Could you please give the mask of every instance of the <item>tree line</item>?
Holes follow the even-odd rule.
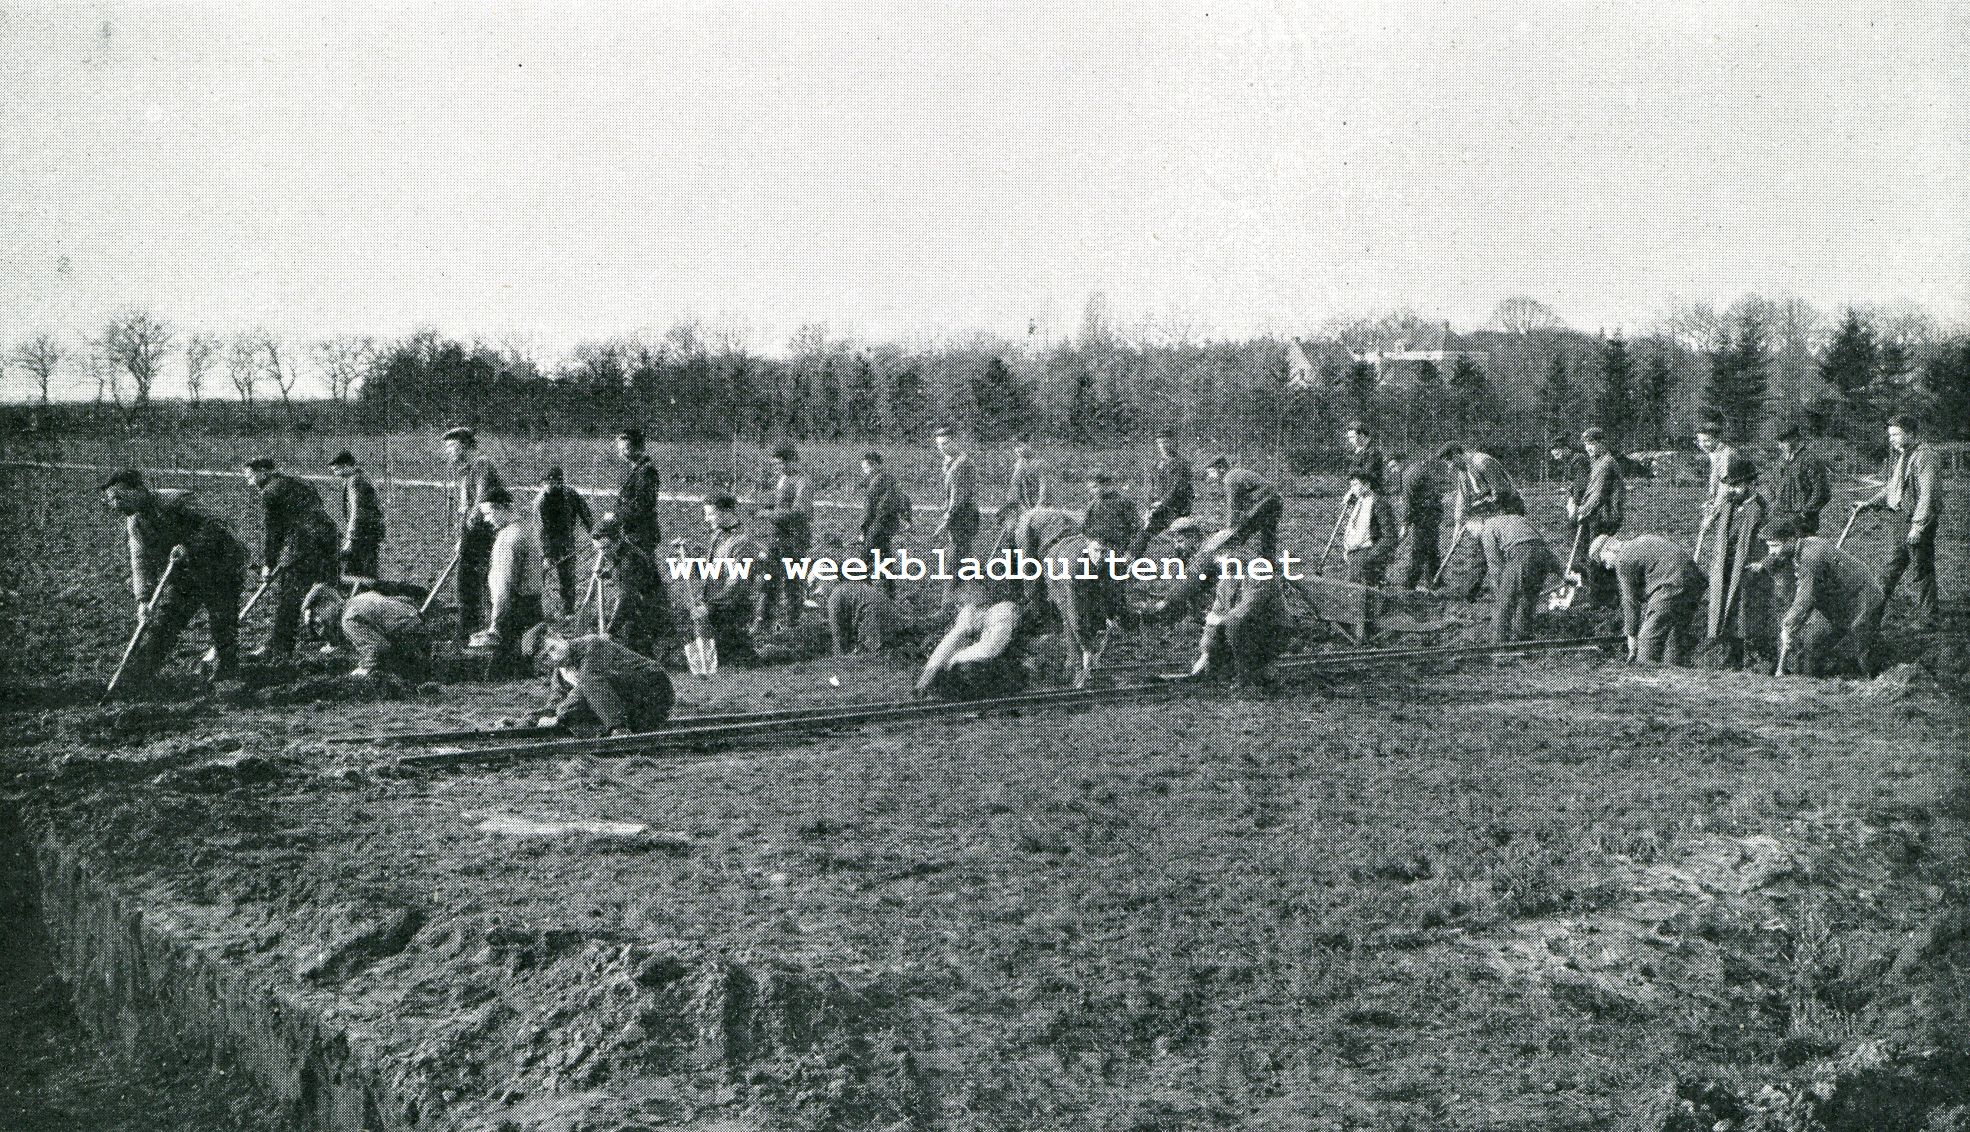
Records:
[[[526,348],[450,338],[428,328],[392,342],[344,335],[296,347],[263,329],[229,336],[182,332],[141,308],[117,312],[94,337],[72,345],[46,333],[24,339],[0,359],[33,381],[44,411],[58,371],[75,368],[95,382],[95,402],[61,413],[63,427],[202,424],[245,431],[284,419],[342,431],[389,431],[458,423],[521,434],[598,433],[633,419],[658,438],[865,440],[919,437],[939,422],[954,422],[990,442],[1021,433],[1086,445],[1126,441],[1161,427],[1243,449],[1270,449],[1304,472],[1329,466],[1333,435],[1347,419],[1367,419],[1393,447],[1419,448],[1456,436],[1505,454],[1539,452],[1548,437],[1599,424],[1629,452],[1675,446],[1699,417],[1717,416],[1736,437],[1755,438],[1786,422],[1874,449],[1885,414],[1913,409],[1943,438],[1970,437],[1970,334],[1945,335],[1917,311],[1852,307],[1830,320],[1799,301],[1748,297],[1720,311],[1703,304],[1677,304],[1645,335],[1575,331],[1538,301],[1520,296],[1501,303],[1487,326],[1458,334],[1404,310],[1372,319],[1335,320],[1300,338],[1217,341],[1168,325],[1124,337],[1107,324],[1105,298],[1095,296],[1075,337],[1022,343],[988,335],[910,346],[861,342],[813,324],[799,329],[780,358],[754,352],[741,337],[684,320],[663,333],[580,342],[557,366],[542,366]],[[1451,362],[1424,360],[1382,371],[1361,358],[1371,351],[1411,348],[1421,341]],[[182,377],[185,396],[161,415],[154,391],[168,365]],[[1288,373],[1289,344],[1310,360],[1307,373]]]

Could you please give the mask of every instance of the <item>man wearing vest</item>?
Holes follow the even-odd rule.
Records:
[[[456,587],[458,610],[455,637],[460,646],[468,644],[473,634],[484,626],[488,574],[495,531],[484,515],[481,505],[494,490],[504,492],[503,484],[491,461],[480,456],[474,430],[460,426],[444,433],[443,440],[449,461],[456,470],[453,498],[460,525]]]

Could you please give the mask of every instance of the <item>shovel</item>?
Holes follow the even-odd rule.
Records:
[[[1584,525],[1576,525],[1576,533],[1563,575],[1564,583],[1548,595],[1546,606],[1549,611],[1567,610],[1571,608],[1584,584],[1584,578],[1575,570],[1584,530]]]
[[[1324,575],[1324,570],[1338,537],[1359,501],[1359,497],[1350,493],[1338,514],[1320,560],[1315,569],[1316,576]],[[1347,554],[1344,549],[1344,561]]]
[[[1856,520],[1863,509],[1861,505],[1857,504],[1851,509],[1849,517],[1840,534],[1835,544],[1836,549],[1842,548]]]
[[[105,703],[114,695],[126,668],[152,617],[166,585],[175,569],[187,553],[182,546],[175,546],[170,553],[166,566],[154,588],[153,593],[142,609],[137,626],[99,702]]]
[[[694,638],[684,645],[684,653],[688,669],[694,676],[709,677],[716,673],[719,661],[715,639],[708,635],[697,618],[692,617]],[[687,581],[686,592],[693,607],[702,604],[702,584],[691,586]],[[681,553],[684,547],[684,540],[678,539],[676,543]]]
[[[427,614],[445,583],[459,564],[462,553],[462,541],[432,584],[425,600],[419,608],[420,615]]]
[[[281,574],[284,566],[277,565],[266,577],[241,609],[237,617],[237,622],[243,625],[253,609]],[[201,658],[201,663],[211,665],[217,663],[218,657],[216,646],[207,649]]]
[[[1444,572],[1452,561],[1460,543],[1464,532],[1464,526],[1461,522],[1454,532],[1451,542],[1440,563],[1435,574],[1431,579],[1430,588],[1435,589],[1442,579]]]

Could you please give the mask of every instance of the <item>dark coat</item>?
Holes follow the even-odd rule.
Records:
[[[886,544],[901,528],[910,517],[906,509],[904,498],[893,477],[887,472],[879,468],[870,474],[866,484],[865,502],[861,524],[861,534],[865,545]]]
[[[564,484],[555,484],[542,489],[535,499],[536,519],[543,553],[550,558],[560,558],[572,549],[575,526],[578,522],[584,531],[592,531],[594,524],[592,512],[585,498],[576,490]]]
[[[1194,503],[1193,471],[1189,462],[1179,453],[1166,458],[1159,458],[1152,477],[1153,505],[1176,517],[1185,517],[1191,514]]]
[[[374,485],[364,472],[358,470],[346,480],[342,497],[342,517],[347,540],[352,543],[381,542],[385,536],[384,517]]]
[[[151,492],[151,504],[126,518],[126,527],[132,571],[132,588],[138,602],[149,601],[173,548],[183,546],[187,555],[173,572],[173,586],[183,582],[199,588],[210,582],[227,582],[235,592],[239,588],[247,554],[246,548],[223,523],[190,505],[184,492],[166,489]]]
[[[617,494],[614,513],[621,527],[623,536],[648,551],[656,551],[661,545],[661,530],[659,518],[660,496],[660,476],[653,461],[646,454],[633,462],[625,473]]]
[[[1771,501],[1773,519],[1790,518],[1807,534],[1818,532],[1820,511],[1831,501],[1831,474],[1827,464],[1815,454],[1802,448],[1789,460],[1780,460],[1778,467],[1779,479]]]
[[[293,567],[299,564],[318,564],[325,558],[332,560],[336,543],[334,527],[315,488],[302,480],[275,472],[261,489],[264,525],[263,564],[270,566]]]
[[[1726,501],[1719,510],[1717,523],[1719,534],[1712,546],[1708,565],[1709,589],[1709,610],[1706,631],[1708,636],[1745,640],[1758,640],[1769,621],[1769,611],[1758,599],[1761,590],[1746,586],[1745,567],[1764,558],[1765,544],[1759,535],[1766,520],[1766,503],[1761,496],[1749,495],[1733,506]]]
[[[1130,547],[1141,526],[1140,518],[1134,502],[1112,491],[1103,491],[1089,506],[1081,525],[1082,530],[1111,549],[1121,551]]]

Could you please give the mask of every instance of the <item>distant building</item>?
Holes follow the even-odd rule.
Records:
[[[1413,384],[1421,363],[1429,362],[1436,366],[1442,379],[1446,381],[1459,359],[1468,359],[1481,369],[1488,369],[1489,353],[1482,351],[1445,349],[1450,337],[1448,323],[1432,323],[1420,328],[1406,339],[1391,343],[1387,348],[1351,354],[1353,362],[1371,364],[1374,368],[1378,385],[1405,386]]]

